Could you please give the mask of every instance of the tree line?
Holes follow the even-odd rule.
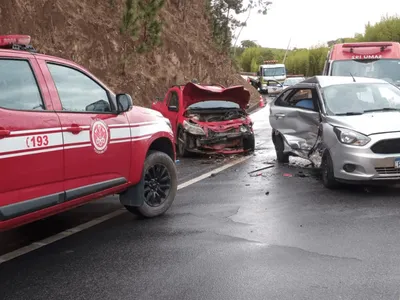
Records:
[[[336,40],[329,41],[324,45],[317,45],[308,49],[293,49],[288,52],[285,63],[288,73],[293,74],[303,74],[306,76],[318,75],[322,73],[327,54],[331,46],[337,43],[373,41],[391,41],[400,42],[400,16],[386,16],[381,18],[381,21],[373,25],[369,23],[365,25],[365,29],[364,33],[357,33],[354,37],[346,38],[340,38]],[[260,64],[265,60],[277,60],[282,63],[286,49],[278,49],[264,48],[251,41],[242,41],[240,46],[235,49],[230,51],[232,55],[234,51],[233,59],[241,71],[250,72],[256,72]]]

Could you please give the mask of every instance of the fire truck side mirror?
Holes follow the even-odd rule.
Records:
[[[116,96],[117,108],[117,112],[120,113],[128,111],[133,106],[133,102],[131,96],[128,94],[117,94]]]

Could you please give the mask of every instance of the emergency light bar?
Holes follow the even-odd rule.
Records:
[[[31,37],[28,35],[3,35],[5,36],[0,36],[0,47],[9,47],[13,45],[21,45],[25,46],[29,45],[31,41]]]
[[[267,60],[263,62],[266,64],[274,64],[278,62],[278,60]]]
[[[367,43],[369,42],[365,43],[351,43],[343,44],[343,52],[347,50],[348,51],[351,53],[355,52],[354,51],[354,48],[359,48],[357,49],[364,48],[368,48],[379,47],[381,52],[382,52],[388,47],[393,45],[393,43],[383,42],[373,42]]]
[[[374,42],[368,43],[369,42],[365,43],[347,43],[343,44],[342,48],[357,48],[374,47],[388,47],[393,45],[393,43],[383,42]]]

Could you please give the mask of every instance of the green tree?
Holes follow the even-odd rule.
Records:
[[[268,49],[259,47],[251,47],[253,48],[248,48],[244,50],[241,56],[239,61],[241,69],[246,72],[256,72],[258,69],[259,65],[263,63],[264,60],[270,60],[274,58],[273,55],[272,51]]]
[[[137,46],[136,48],[138,52],[143,52],[148,51],[161,44],[161,39],[160,37],[162,28],[162,24],[159,20],[159,15],[161,8],[165,5],[165,0],[125,0],[125,9],[123,14],[121,27],[120,29],[121,33],[129,35],[133,40],[137,42]]]
[[[395,16],[385,16],[381,18],[381,21],[372,26],[369,22],[365,27],[365,32],[363,36],[363,41],[391,41],[400,42],[400,19],[397,15]]]
[[[261,47],[258,44],[253,41],[249,40],[245,40],[241,41],[241,47],[244,48]]]
[[[210,22],[214,39],[217,45],[224,50],[228,50],[231,48],[233,33],[236,29],[240,27],[239,32],[235,39],[233,47],[233,54],[237,50],[236,45],[237,41],[244,26],[246,26],[247,21],[250,16],[252,10],[257,9],[257,13],[267,14],[267,9],[271,2],[266,0],[243,0],[206,0],[206,7],[208,12],[210,12]],[[234,17],[246,12],[249,13],[245,22],[241,22]]]

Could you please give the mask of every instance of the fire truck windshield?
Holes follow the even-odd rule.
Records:
[[[379,60],[340,60],[332,62],[332,67],[331,76],[354,76],[376,78],[383,79],[393,84],[400,85],[400,59],[381,59]]]

